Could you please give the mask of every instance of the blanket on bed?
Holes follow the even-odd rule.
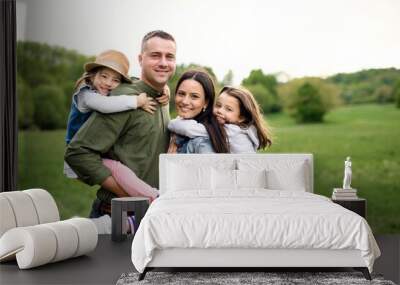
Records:
[[[311,193],[294,191],[269,191],[258,189],[249,189],[241,191],[213,193],[209,195],[203,192],[200,196],[197,191],[188,191],[167,193],[153,202],[141,223],[132,243],[132,261],[136,269],[141,273],[151,260],[155,249],[174,248],[258,248],[323,249],[359,249],[367,267],[372,271],[374,260],[380,256],[380,252],[369,226],[364,218],[332,202],[328,198]]]

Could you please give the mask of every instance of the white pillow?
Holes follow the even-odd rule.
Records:
[[[217,191],[220,190],[226,190],[233,191],[237,189],[237,185],[236,170],[228,169],[220,169],[212,168],[212,189]]]
[[[212,186],[213,190],[218,191],[228,190],[231,191],[239,190],[245,188],[267,188],[267,177],[265,169],[261,170],[238,170],[222,169],[218,169],[212,168]]]
[[[211,189],[211,167],[203,167],[195,165],[189,165],[173,163],[169,163],[168,168],[167,187],[168,191],[181,191],[199,189]]]
[[[266,174],[267,186],[266,188],[275,190],[306,191],[309,187],[309,180],[308,182],[309,169],[307,161],[303,160],[288,159],[280,160],[256,159],[238,159],[238,170],[255,170],[266,169]]]
[[[300,191],[305,192],[307,183],[306,182],[304,173],[302,168],[300,167],[298,168],[292,169],[284,171],[275,169],[267,171],[267,178],[268,184],[267,188],[274,190]]]
[[[267,172],[265,169],[259,170],[240,170],[240,169],[236,171],[237,177],[237,186],[239,189],[244,188],[266,188],[268,187],[267,180]]]

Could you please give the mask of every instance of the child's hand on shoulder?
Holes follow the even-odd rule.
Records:
[[[145,93],[140,93],[137,97],[137,108],[141,108],[145,111],[151,114],[153,114],[156,109],[157,102],[152,98],[151,97],[147,97],[147,94]]]
[[[162,95],[162,96],[156,98],[159,103],[164,106],[168,104],[169,103],[170,95],[170,90],[168,85],[166,85],[163,90]]]

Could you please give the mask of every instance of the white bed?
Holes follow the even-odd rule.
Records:
[[[366,278],[370,278],[374,260],[381,254],[366,220],[320,195],[313,194],[313,162],[311,154],[263,154],[245,155],[235,154],[193,155],[174,155],[166,154],[160,156],[160,197],[152,204],[141,223],[132,243],[132,262],[143,278],[147,270],[156,267],[347,267],[361,268]]]

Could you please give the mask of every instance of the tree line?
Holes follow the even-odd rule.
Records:
[[[65,128],[75,82],[82,75],[84,63],[95,58],[82,55],[72,50],[68,50],[61,47],[56,47],[45,44],[26,41],[28,42],[18,42],[16,51],[17,55],[17,80],[18,124],[20,129],[40,128],[41,129],[54,129]]]
[[[301,123],[306,122],[322,122],[325,114],[333,108],[342,104],[381,103],[395,103],[400,109],[400,70],[391,68],[387,69],[372,69],[348,74],[342,73],[326,78],[308,77],[293,79],[283,83],[278,81],[276,74],[264,74],[261,69],[252,70],[248,76],[242,80],[241,84],[253,93],[264,114],[275,113],[285,111]],[[84,62],[93,61],[95,56],[86,56],[65,48],[36,42],[20,41],[17,45],[17,89],[18,111],[18,124],[20,129],[60,129],[65,128],[71,102],[75,81],[82,75]],[[173,95],[177,81],[183,72],[191,68],[198,68],[205,69],[214,79],[217,91],[225,85],[232,85],[234,73],[230,70],[219,82],[211,67],[194,64],[180,64],[169,84]],[[171,104],[171,110],[174,111],[174,104]]]

